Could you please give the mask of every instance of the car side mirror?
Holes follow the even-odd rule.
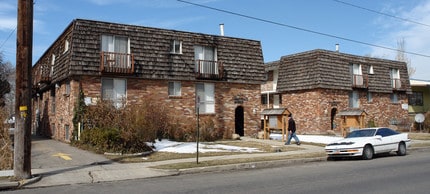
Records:
[[[379,140],[383,139],[382,138],[382,136],[380,135],[376,135],[375,138]]]

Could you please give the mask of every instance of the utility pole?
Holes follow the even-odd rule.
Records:
[[[31,101],[31,81],[32,53],[33,15],[33,0],[18,0],[17,31],[16,68],[16,81],[15,104],[16,127],[14,136],[14,174],[17,179],[26,179],[31,178]]]

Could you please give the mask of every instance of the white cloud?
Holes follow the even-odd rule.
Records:
[[[155,26],[158,28],[165,28],[169,29],[174,28],[188,24],[198,21],[200,21],[204,19],[204,17],[193,17],[191,18],[178,18],[162,20],[156,19],[141,20],[133,22],[132,23],[132,24],[144,26]]]
[[[10,31],[16,28],[17,23],[17,19],[15,18],[2,18],[4,17],[0,18],[0,31]]]
[[[385,46],[397,49],[397,41],[403,39],[405,44],[405,51],[430,56],[430,0],[426,0],[423,4],[419,4],[410,10],[398,9],[403,11],[396,14],[400,17],[415,21],[426,25],[422,25],[403,21],[385,18],[385,24],[379,27],[385,32],[376,44]],[[415,74],[410,77],[412,78],[430,80],[430,57],[426,57],[409,54],[405,54],[411,61],[411,66],[415,68],[416,70]],[[394,59],[397,53],[394,51],[390,51],[380,48],[374,48],[371,56],[383,56],[388,59]],[[378,20],[383,21],[380,17]]]

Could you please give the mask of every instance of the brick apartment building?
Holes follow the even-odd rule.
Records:
[[[69,142],[74,129],[72,121],[80,89],[84,94],[86,104],[91,106],[102,99],[112,100],[116,106],[123,106],[124,100],[127,105],[138,104],[150,99],[163,102],[170,107],[172,114],[179,115],[184,119],[196,119],[196,96],[200,97],[200,115],[213,119],[217,128],[241,135],[254,134],[259,129],[260,118],[258,112],[260,108],[260,87],[265,78],[262,50],[260,41],[214,35],[146,27],[80,19],[76,19],[71,22],[63,32],[34,65],[32,70],[35,93],[33,97],[33,126],[37,133],[62,141]]]
[[[262,86],[262,109],[279,108],[287,108],[293,115],[297,123],[298,133],[323,134],[328,132],[340,134],[345,129],[341,129],[342,115],[347,115],[354,112],[365,114],[364,123],[368,126],[389,126],[401,130],[408,125],[408,95],[411,91],[406,63],[397,61],[352,55],[339,52],[318,49],[305,52],[284,56],[278,61],[271,62],[266,64],[266,71],[267,81]]]

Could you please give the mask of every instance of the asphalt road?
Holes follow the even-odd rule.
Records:
[[[430,189],[429,179],[430,175],[430,153],[428,149],[409,152],[407,156],[400,157],[396,156],[382,156],[369,161],[359,160],[346,160],[310,163],[279,168],[274,168],[238,171],[214,173],[193,174],[168,177],[104,183],[94,184],[74,185],[13,191],[9,193],[118,193],[248,193],[316,193],[320,194],[331,193],[346,193],[350,194],[361,193],[428,193]]]

